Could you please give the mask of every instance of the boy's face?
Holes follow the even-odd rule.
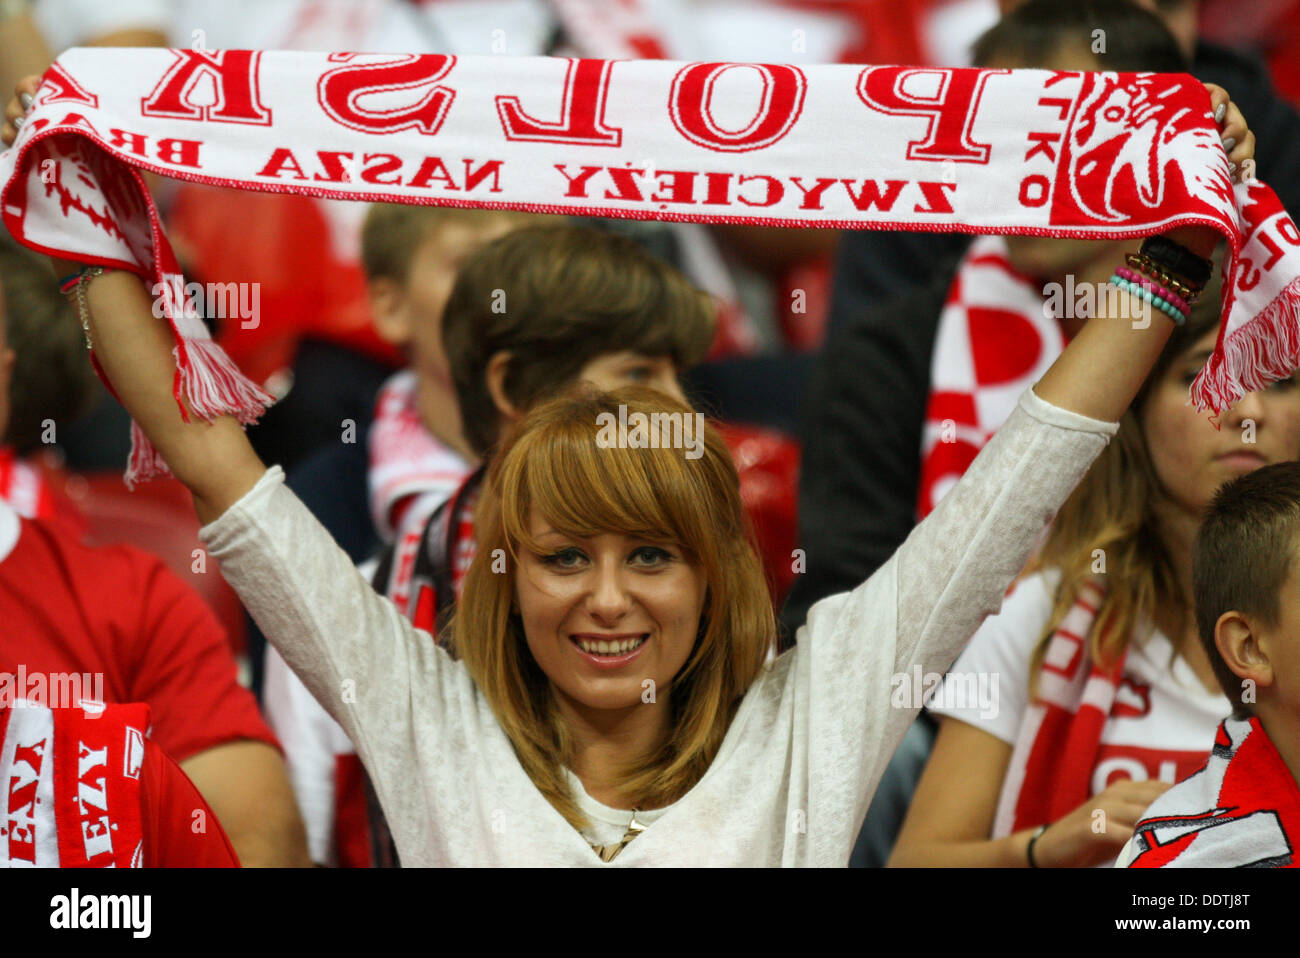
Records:
[[[1261,627],[1261,639],[1268,656],[1272,682],[1268,689],[1258,691],[1259,705],[1269,712],[1288,717],[1293,721],[1300,720],[1300,558],[1293,540],[1290,567],[1279,597],[1279,612],[1277,624],[1272,627]]]
[[[518,225],[518,221],[507,217],[495,217],[473,222],[451,221],[434,230],[415,252],[402,296],[405,301],[409,337],[406,344],[410,363],[424,389],[426,385],[436,385],[438,389],[452,390],[449,367],[442,341],[441,325],[443,313],[459,270],[465,259],[481,246],[509,232]]]
[[[403,285],[391,280],[381,280],[372,284],[371,299],[376,329],[382,338],[403,351],[418,379],[421,391],[452,392],[449,369],[442,343],[441,325],[443,313],[458,271],[464,260],[481,246],[509,232],[521,223],[518,217],[486,215],[472,220],[450,220],[435,227],[420,244],[412,257],[407,278]]]
[[[642,385],[654,388],[684,403],[688,402],[678,378],[676,366],[670,358],[664,356],[654,357],[631,351],[602,354],[591,361],[581,371],[579,378],[602,390],[607,391],[630,385]]]

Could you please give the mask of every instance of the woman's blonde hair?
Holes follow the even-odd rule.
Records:
[[[1052,611],[1030,662],[1031,691],[1036,690],[1036,679],[1050,639],[1075,602],[1084,583],[1092,581],[1101,586],[1104,596],[1087,640],[1090,659],[1103,667],[1114,666],[1141,629],[1150,629],[1162,615],[1171,631],[1168,637],[1177,651],[1192,617],[1192,599],[1182,588],[1158,527],[1156,507],[1165,495],[1150,456],[1141,414],[1151,390],[1179,357],[1219,324],[1220,281],[1215,279],[1208,285],[1186,324],[1174,331],[1129,409],[1125,412],[1114,440],[1108,445],[1058,513],[1043,546],[1031,565],[1033,570],[1054,569],[1062,574],[1054,596]]]
[[[642,386],[601,393],[587,387],[535,406],[512,431],[493,460],[475,514],[477,551],[451,624],[450,643],[494,711],[527,774],[546,798],[578,829],[585,824],[565,776],[570,744],[550,683],[530,653],[515,602],[519,550],[548,551],[531,540],[530,523],[534,511],[556,530],[579,538],[614,532],[678,546],[704,572],[707,589],[697,642],[670,689],[656,691],[660,708],[666,695],[673,715],[670,734],[657,750],[631,763],[624,773],[622,797],[629,807],[656,808],[677,800],[699,781],[715,757],[740,701],[757,676],[777,635],[771,601],[742,507],[736,470],[726,445],[712,427],[705,426],[698,458],[688,458],[682,448],[613,448],[599,440],[602,413],[618,418],[621,406],[632,423],[636,413],[682,416],[683,432],[702,420],[686,405]],[[494,558],[508,557],[504,575],[493,571]]]

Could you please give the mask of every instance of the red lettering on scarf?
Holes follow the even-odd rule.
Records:
[[[1052,144],[1060,142],[1061,134],[1057,133],[1029,132],[1027,136],[1032,145],[1025,156],[1026,162],[1039,154],[1045,154],[1049,161],[1055,163],[1057,159],[1056,151],[1052,149]]]
[[[791,176],[791,182],[803,193],[804,199],[800,205],[800,209],[822,209],[821,199],[825,191],[837,182],[835,178],[825,177],[819,177],[813,187],[809,188],[804,187],[799,177]]]
[[[425,135],[437,134],[456,96],[454,89],[434,84],[416,105],[407,108],[393,109],[366,108],[360,105],[360,98],[383,92],[414,90],[428,86],[445,77],[455,65],[456,57],[442,54],[403,55],[389,62],[340,67],[326,72],[317,81],[317,98],[324,112],[333,120],[343,126],[366,133],[390,133],[413,129]],[[331,53],[328,58],[332,62],[351,62],[357,53]]]
[[[50,66],[41,79],[40,103],[44,104],[56,102],[69,101],[83,103],[93,108],[98,108],[98,96],[86,90],[57,62]]]
[[[261,103],[258,79],[259,51],[236,50],[214,51],[190,50],[172,50],[175,61],[149,95],[141,100],[141,113],[146,116],[191,120],[270,125],[273,114]],[[188,102],[203,75],[210,76],[216,86],[216,104],[195,106]]]
[[[408,181],[407,186],[427,188],[435,181],[440,181],[444,183],[446,189],[453,190],[458,189],[450,172],[446,167],[440,157],[430,156],[425,157],[415,175]]]
[[[266,164],[256,175],[281,178],[281,171],[286,169],[292,171],[295,179],[306,180],[307,178],[292,151],[288,148],[277,148],[272,153]]]
[[[902,189],[906,185],[906,181],[890,180],[885,181],[885,193],[881,193],[875,180],[864,180],[861,190],[855,194],[853,190],[853,181],[845,178],[843,182],[856,208],[861,211],[869,210],[873,206],[877,207],[881,212],[890,212],[894,205]]]
[[[693,171],[660,171],[656,173],[657,186],[668,191],[667,193],[655,193],[650,197],[650,201],[663,202],[694,203],[693,192],[695,178],[698,174]],[[670,178],[668,182],[664,182],[665,176]]]
[[[598,146],[621,146],[622,128],[608,126],[605,121],[606,102],[613,61],[569,59],[560,106],[560,119],[556,122],[542,121],[526,113],[520,105],[520,97],[516,95],[500,95],[495,98],[502,128],[507,140],[527,141]]]
[[[602,167],[596,166],[583,166],[576,176],[570,176],[566,170],[565,164],[555,164],[555,168],[565,177],[569,184],[568,189],[564,195],[568,197],[587,198],[586,184],[593,175],[601,171]]]
[[[859,76],[857,91],[864,104],[878,112],[894,116],[929,117],[926,138],[909,142],[906,157],[910,160],[951,161],[984,164],[989,162],[991,145],[974,143],[971,131],[987,81],[991,76],[1010,72],[1006,70],[985,70],[979,71],[883,66],[865,68]],[[910,81],[915,85],[915,77],[935,77],[939,84],[932,94],[906,89]]]
[[[780,202],[784,195],[784,185],[775,177],[764,175],[756,175],[752,176],[740,176],[737,181],[742,187],[746,182],[758,180],[767,181],[767,198],[763,201],[751,201],[742,195],[737,197],[740,203],[750,206],[770,206]]]
[[[109,145],[121,149],[125,149],[141,157],[147,156],[146,143],[148,138],[143,134],[113,128],[109,130],[110,136]],[[128,145],[127,139],[131,140]]]
[[[674,77],[669,98],[670,115],[676,129],[690,141],[715,151],[742,152],[765,148],[781,140],[793,126],[802,110],[806,91],[806,77],[798,68],[789,65],[714,63],[695,63],[682,68]],[[762,78],[762,97],[754,118],[741,130],[725,130],[717,121],[712,112],[713,85],[722,73],[734,68],[758,71]]]
[[[362,168],[360,176],[363,181],[379,185],[399,185],[402,160],[394,154],[382,153],[364,155],[363,161],[366,165]],[[397,172],[399,176],[395,179],[380,179],[380,175]],[[371,160],[380,161],[372,165]]]
[[[8,783],[9,818],[7,822],[9,859],[35,863],[35,830],[33,813],[47,741],[43,740],[33,745],[16,747],[12,767],[16,769],[22,763],[30,769],[30,780],[24,785],[18,787],[19,775],[12,775]]]
[[[953,214],[954,210],[943,190],[948,189],[955,191],[956,183],[918,181],[916,185],[921,189],[926,205],[916,204],[913,212],[924,213]]]
[[[618,199],[638,201],[644,201],[639,186],[632,174],[643,175],[645,171],[638,169],[609,167],[607,171],[619,193],[613,193],[607,190],[604,195],[608,199]]]

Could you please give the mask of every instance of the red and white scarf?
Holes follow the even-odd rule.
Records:
[[[1116,700],[1124,665],[1124,654],[1111,667],[1100,667],[1089,655],[1089,637],[1105,594],[1098,582],[1084,583],[1073,605],[1050,637],[1037,678],[1036,695],[1025,712],[1004,780],[991,837],[1001,838],[1023,829],[1056,821],[1091,797],[1091,781],[1104,729],[1114,710],[1124,706]]]
[[[389,544],[408,530],[418,538],[425,522],[435,509],[454,494],[472,468],[460,455],[437,440],[425,426],[418,409],[416,375],[410,371],[402,371],[389,378],[380,390],[368,439],[369,467],[367,477],[372,519],[382,541]]]
[[[991,437],[1010,415],[1023,392],[1042,376],[1066,346],[1060,323],[1046,308],[1040,291],[1025,277],[1015,271],[1006,256],[1006,245],[1000,236],[977,238],[960,262],[939,320],[931,363],[931,384],[923,432],[921,480],[918,492],[918,516],[923,519],[958,480]]]
[[[1216,410],[1300,366],[1300,231],[1263,183],[1232,184],[1203,85],[1184,75],[928,69],[915,67],[602,61],[555,58],[235,51],[74,49],[51,66],[15,145],[0,157],[0,213],[14,238],[40,252],[135,271],[146,279],[177,340],[175,390],[203,418],[229,413],[252,422],[271,398],[241,376],[208,336],[183,291],[183,280],[140,170],[212,184],[346,199],[518,209],[527,211],[754,225],[1016,233],[1099,239],[1137,238],[1183,225],[1206,225],[1226,235],[1231,248],[1219,346],[1191,391],[1197,406]],[[166,468],[137,432],[128,478],[145,478]]]
[[[142,704],[122,705],[83,701],[79,707],[51,708],[33,701],[0,701],[0,820],[7,830],[0,842],[0,867],[140,867],[144,865],[141,771],[149,722],[149,707]]]
[[[1295,850],[1300,839],[1300,786],[1256,717],[1247,720],[1227,719],[1221,724],[1205,767],[1158,797],[1138,823],[1126,854],[1133,856],[1128,867],[1296,867]]]
[[[8,447],[0,447],[0,500],[4,501],[20,516],[31,519],[47,519],[56,516],[55,498],[41,471],[34,465],[18,457]]]

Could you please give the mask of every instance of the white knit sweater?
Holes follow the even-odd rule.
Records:
[[[711,768],[688,794],[660,815],[608,866],[531,784],[487,703],[461,665],[375,593],[284,482],[278,467],[270,469],[249,493],[200,533],[266,636],[356,744],[383,807],[404,866],[466,865],[628,867],[627,866],[844,866],[883,768],[915,715],[912,709],[891,706],[891,677],[919,664],[923,672],[943,672],[986,616],[997,609],[1040,533],[1118,427],[1058,409],[1027,391],[1017,409],[939,506],[868,581],[853,591],[821,600],[797,635],[797,647],[770,663],[746,694]]]

